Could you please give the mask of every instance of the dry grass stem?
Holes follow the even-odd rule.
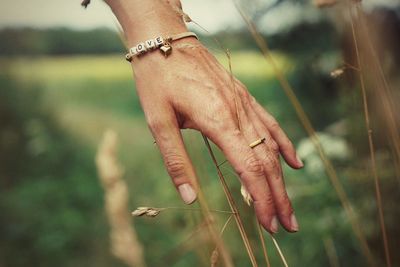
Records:
[[[324,238],[323,241],[326,253],[327,253],[328,259],[331,267],[340,267],[338,256],[333,241],[331,237],[327,237],[329,238]]]
[[[359,23],[359,26],[363,35],[368,50],[367,53],[371,55],[369,59],[371,60],[370,64],[374,67],[374,71],[369,74],[373,75],[378,84],[377,87],[384,89],[378,91],[382,102],[381,108],[382,106],[385,116],[382,117],[385,120],[389,133],[392,142],[392,146],[394,150],[396,163],[400,166],[400,131],[397,123],[395,117],[397,106],[394,102],[393,91],[390,87],[385,75],[382,67],[380,63],[379,58],[374,47],[371,39],[366,21],[365,15],[361,8],[360,3],[355,4],[355,9]]]
[[[258,234],[262,245],[264,258],[266,262],[266,266],[269,267],[270,267],[270,264],[269,259],[265,242],[263,234],[263,231],[261,226],[259,222],[257,220],[257,224]]]
[[[333,78],[337,78],[343,75],[347,68],[348,69],[352,69],[356,71],[360,71],[360,69],[347,63],[343,63],[345,64],[341,67],[334,70],[330,72],[330,76]]]
[[[276,240],[271,234],[270,236],[273,242],[275,247],[276,247],[278,253],[285,267],[288,267],[287,261],[286,260]]]
[[[163,210],[161,209],[154,208],[148,207],[138,207],[138,208],[130,214],[135,217],[139,217],[145,215],[149,217],[155,217]]]
[[[217,248],[215,248],[212,253],[210,259],[211,267],[216,267],[219,259],[219,253]],[[225,230],[232,218],[232,216],[233,215],[229,216],[222,228],[220,234],[220,236],[222,236]]]
[[[207,137],[203,135],[203,138],[211,156],[214,164],[217,169],[218,174],[220,181],[223,186],[224,192],[227,198],[232,211],[234,214],[235,220],[238,226],[239,231],[249,256],[251,262],[253,267],[258,266],[254,254],[253,249],[252,249],[246,233],[242,222],[235,203],[232,196],[226,183],[223,175],[220,169],[207,138]],[[225,53],[229,61],[229,67],[233,89],[235,93],[235,101],[237,120],[238,118],[239,130],[240,128],[240,119],[238,110],[237,99],[236,88],[232,72],[231,64],[230,55],[229,51],[222,46],[218,39],[214,37],[214,40],[220,47]],[[206,29],[196,22],[194,21],[182,11],[182,8],[176,11],[183,17],[185,21],[188,20],[193,23],[205,32],[210,33]]]
[[[203,133],[203,138],[213,162],[217,170],[218,175],[224,191],[225,195],[227,199],[232,212],[233,212],[235,220],[237,225],[243,241],[250,260],[252,264],[253,267],[258,266],[258,265],[255,258],[253,249],[252,248],[246,232],[241,218],[236,205],[235,202],[223,175],[219,167],[216,159],[209,142],[206,136]]]
[[[347,195],[339,179],[336,171],[332,163],[326,155],[323,149],[319,139],[309,119],[288,81],[276,64],[271,54],[265,39],[261,35],[258,31],[256,25],[246,16],[238,5],[235,0],[233,1],[238,11],[241,15],[266,60],[270,63],[277,78],[282,88],[292,104],[301,122],[314,145],[325,167],[326,172],[334,188],[351,224],[353,231],[360,243],[362,252],[366,258],[369,265],[374,266],[372,254],[366,240],[365,236]]]
[[[202,209],[195,208],[177,207],[167,207],[163,208],[147,207],[139,207],[130,214],[135,217],[139,217],[145,215],[149,217],[155,217],[161,212],[166,210],[175,209],[179,210],[196,211],[202,211]],[[232,212],[230,211],[216,210],[209,210],[210,212],[223,213],[232,214]]]
[[[143,255],[143,249],[137,238],[136,233],[133,228],[128,212],[128,189],[126,184],[122,177],[124,172],[117,160],[116,150],[117,144],[117,134],[113,131],[109,130],[105,132],[102,142],[99,147],[96,157],[96,162],[101,183],[105,193],[105,206],[107,215],[111,229],[110,235],[111,243],[111,250],[114,255],[130,267],[146,267]]]
[[[206,246],[211,240],[209,235],[204,234],[205,231],[208,231],[209,226],[214,224],[213,218],[206,218],[205,220],[198,224],[194,230],[190,233],[178,244],[165,252],[164,256],[160,258],[159,262],[154,266],[174,266],[174,262],[179,261],[179,259],[183,254],[200,246]]]
[[[231,258],[228,252],[225,247],[222,239],[217,235],[215,229],[211,226],[213,225],[209,225],[209,231],[213,239],[216,244],[218,249],[221,254],[224,261],[225,266],[229,266],[227,267],[233,266],[233,263]],[[206,200],[201,190],[201,188],[198,188],[198,200],[201,206],[201,208],[205,217],[211,216]],[[183,11],[181,7],[174,8],[174,9],[182,18],[185,22],[190,22],[194,24],[206,32],[208,32],[208,31],[196,22],[194,21],[184,12]],[[214,40],[218,43],[219,43],[217,39],[215,37]]]
[[[374,180],[375,186],[376,200],[378,209],[378,213],[384,247],[386,262],[387,266],[391,267],[390,253],[388,244],[388,240],[386,230],[384,219],[380,186],[376,163],[374,141],[373,141],[371,124],[370,121],[368,102],[365,83],[363,74],[361,61],[360,50],[355,29],[354,20],[353,16],[351,12],[351,7],[349,4],[349,13],[351,25],[352,34],[356,53],[356,57],[359,71],[359,76],[362,98],[364,110],[365,123],[367,132],[371,163],[372,172]]]
[[[240,192],[245,203],[250,207],[253,201],[253,200],[250,194],[246,188],[242,183],[241,186]],[[240,182],[240,177],[234,172],[229,169],[221,165],[228,161],[224,161],[224,162],[218,165],[218,167],[222,167],[223,168],[236,177],[237,177]]]
[[[233,74],[232,68],[230,51],[226,49],[223,49],[226,51],[226,55],[228,59],[229,71],[232,88],[233,94],[234,92],[234,97],[236,113],[237,121],[238,125],[238,129],[241,131],[242,130],[242,126],[241,121],[239,109],[238,98],[239,98],[237,89]]]

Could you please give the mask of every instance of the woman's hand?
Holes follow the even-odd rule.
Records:
[[[173,53],[166,59],[158,50],[135,59],[134,68],[138,93],[148,124],[162,154],[167,170],[184,201],[189,204],[195,200],[196,194],[192,185],[195,180],[195,172],[184,146],[180,129],[190,128],[202,132],[219,147],[240,177],[242,182],[253,198],[256,214],[262,225],[271,232],[276,232],[278,227],[277,218],[288,231],[298,231],[298,226],[285,189],[279,157],[280,152],[288,164],[294,168],[302,168],[302,163],[297,159],[295,149],[274,118],[262,108],[250,94],[242,83],[233,78],[198,41],[192,38],[173,42]],[[259,138],[265,138],[264,142],[252,149],[248,145]],[[235,100],[235,89],[237,93]]]
[[[258,220],[269,232],[278,231],[278,219],[287,231],[294,232],[298,230],[298,225],[285,189],[279,157],[280,153],[292,168],[301,168],[303,165],[296,155],[295,149],[274,118],[262,108],[248,92],[245,86],[231,76],[203,46],[195,38],[186,38],[172,43],[173,51],[167,59],[157,50],[133,59],[133,68],[135,75],[138,93],[148,124],[162,154],[167,170],[185,203],[191,203],[197,198],[193,185],[195,178],[195,172],[184,146],[180,130],[186,128],[196,129],[204,134],[220,148],[239,176],[252,198]],[[177,11],[180,7],[180,0],[106,0],[121,24],[129,45],[132,46],[156,36],[167,36],[188,31]],[[265,138],[264,142],[252,148],[248,145],[260,138]]]

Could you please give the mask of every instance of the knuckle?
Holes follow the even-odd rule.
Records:
[[[168,152],[164,154],[164,160],[166,168],[168,172],[172,178],[179,178],[185,175],[185,161],[183,157],[176,151],[168,151]]]
[[[267,145],[269,149],[269,150],[275,154],[278,154],[279,152],[279,146],[276,141],[275,141],[271,138],[267,141]]]
[[[273,152],[271,148],[269,151],[267,151],[265,158],[263,161],[264,166],[268,174],[269,173],[271,177],[272,176],[278,180],[281,175],[281,168],[279,158],[279,152],[274,151]]]
[[[264,171],[264,167],[261,161],[252,155],[245,157],[244,164],[245,165],[244,167],[246,172],[248,172],[253,173],[259,176],[263,175]]]
[[[269,206],[274,206],[275,204],[274,205],[274,200],[271,194],[267,194],[266,198],[265,199],[266,205]]]

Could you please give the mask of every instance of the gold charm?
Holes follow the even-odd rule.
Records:
[[[172,38],[171,37],[167,37],[164,41],[163,45],[160,48],[161,52],[163,53],[165,57],[167,57],[171,54],[172,50],[171,44],[172,40]]]
[[[172,50],[172,47],[168,44],[166,44],[162,46],[161,45],[160,49],[162,53],[163,53],[165,57],[167,57],[171,54]]]

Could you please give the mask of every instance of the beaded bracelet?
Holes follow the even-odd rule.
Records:
[[[133,47],[129,49],[129,51],[126,55],[125,57],[127,61],[131,62],[134,56],[138,56],[153,50],[159,48],[160,50],[164,55],[166,57],[170,55],[172,51],[172,47],[171,44],[173,41],[189,37],[194,37],[198,39],[197,35],[195,33],[191,32],[185,32],[183,33],[182,33],[171,36],[164,38],[160,36],[156,37],[157,38],[147,40],[144,42],[140,43]]]

